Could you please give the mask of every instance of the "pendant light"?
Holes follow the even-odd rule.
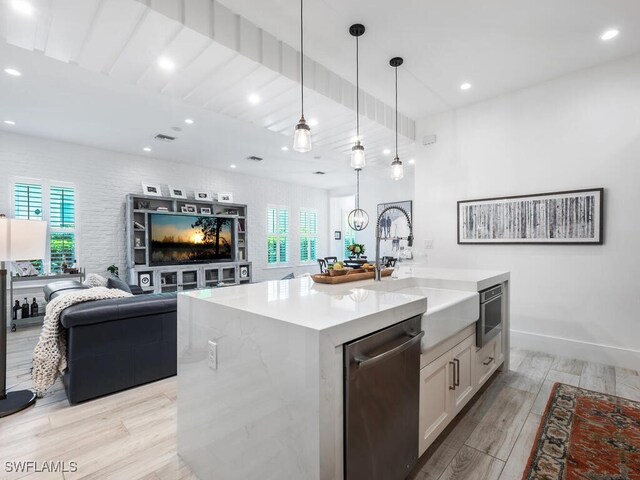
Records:
[[[367,226],[369,222],[369,218],[367,213],[362,209],[360,209],[359,202],[360,169],[355,169],[356,173],[357,181],[356,195],[355,202],[355,209],[350,212],[348,216],[348,223],[351,229],[355,231],[360,231],[364,230]]]
[[[312,148],[310,128],[304,117],[304,48],[303,25],[303,0],[300,0],[300,38],[301,52],[300,56],[301,78],[301,118],[296,126],[294,134],[293,147],[294,150],[302,153],[310,151]]]
[[[351,160],[350,164],[352,168],[359,170],[363,168],[366,164],[364,147],[361,143],[359,129],[359,37],[365,33],[365,27],[361,24],[354,24],[349,29],[349,33],[356,38],[356,140],[351,153]]]
[[[396,181],[403,178],[403,165],[398,156],[398,67],[403,64],[403,59],[400,57],[395,57],[390,60],[390,65],[395,68],[395,156],[393,161],[391,164],[392,169],[391,176]]]

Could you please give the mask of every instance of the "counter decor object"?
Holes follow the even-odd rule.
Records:
[[[602,245],[604,230],[603,212],[604,208],[604,188],[578,190],[459,201],[457,207],[457,230],[458,244],[553,244],[576,245]]]
[[[329,284],[338,284],[373,279],[375,274],[373,271],[362,272],[362,270],[358,273],[349,273],[336,276],[328,273],[322,274],[311,275],[312,280],[316,283]],[[386,269],[381,272],[382,277],[391,276],[393,269]]]

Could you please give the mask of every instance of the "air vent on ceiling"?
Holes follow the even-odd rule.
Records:
[[[312,173],[315,175],[324,175],[327,173],[323,171],[316,171]]]
[[[263,159],[262,157],[254,156],[253,155],[251,156],[246,157],[246,159],[251,161],[258,162],[263,161]]]
[[[155,137],[156,141],[157,140],[168,142],[171,142],[175,140],[177,138],[167,135],[161,134],[157,134]]]

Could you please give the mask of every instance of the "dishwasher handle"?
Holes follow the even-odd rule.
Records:
[[[423,330],[417,334],[412,336],[409,340],[387,351],[373,357],[368,357],[364,355],[357,355],[354,359],[359,369],[366,368],[374,365],[398,354],[409,348],[417,343],[421,340],[425,333]]]

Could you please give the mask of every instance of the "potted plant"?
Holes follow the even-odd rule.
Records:
[[[365,248],[364,244],[353,244],[348,246],[348,249],[351,254],[357,256],[355,257],[359,259],[361,255],[365,253]]]
[[[111,265],[107,267],[107,271],[112,275],[116,277],[119,277],[119,267],[114,264]]]

